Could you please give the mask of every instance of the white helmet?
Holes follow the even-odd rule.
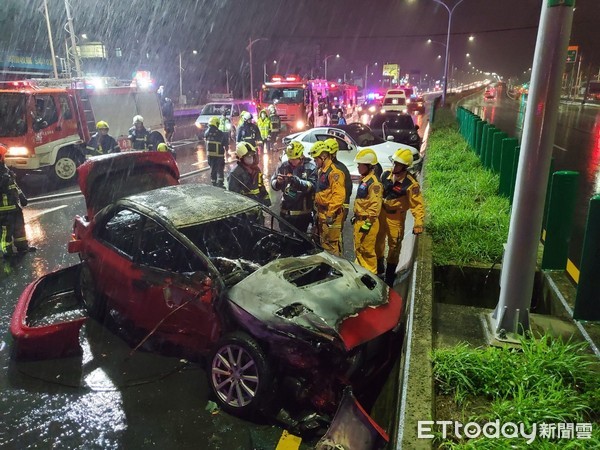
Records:
[[[139,123],[143,123],[144,122],[144,118],[140,115],[135,115],[133,118],[133,124]]]
[[[244,111],[242,118],[246,121],[250,121],[252,118],[252,114],[250,112]]]

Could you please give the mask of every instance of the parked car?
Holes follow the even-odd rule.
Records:
[[[274,399],[293,399],[302,407],[333,413],[345,386],[361,384],[389,362],[395,348],[403,307],[402,298],[371,273],[354,263],[325,252],[306,236],[260,204],[246,197],[216,187],[194,184],[179,185],[177,167],[169,154],[132,152],[102,156],[86,162],[79,168],[79,183],[87,205],[87,215],[76,216],[69,252],[80,254],[80,266],[51,273],[30,284],[20,297],[10,324],[17,355],[23,358],[57,357],[74,353],[78,347],[78,330],[84,320],[79,315],[59,314],[56,321],[31,321],[69,291],[73,310],[85,308],[89,315],[111,326],[133,346],[152,342],[152,348],[187,357],[200,355],[206,357],[208,382],[221,409],[246,418],[263,411]]]
[[[329,138],[334,138],[338,141],[339,149],[337,156],[348,168],[350,173],[353,178],[358,178],[359,176],[357,164],[353,162],[357,152],[365,148],[370,148],[374,150],[377,155],[378,161],[381,165],[383,170],[391,168],[392,164],[389,158],[399,147],[398,143],[391,141],[387,141],[376,135],[368,126],[357,123],[353,123],[346,125],[340,125],[333,127],[320,127],[307,130],[303,132],[293,134],[286,137],[283,141],[286,146],[292,139],[301,142],[304,146],[306,156],[309,156],[309,152],[315,142],[325,140]],[[415,162],[420,161],[420,153],[416,147],[410,146]]]
[[[195,122],[198,132],[197,136],[199,140],[203,140],[205,131],[208,127],[208,122],[210,118],[216,116],[220,118],[224,110],[231,123],[230,134],[230,138],[235,141],[240,115],[242,111],[246,111],[250,112],[255,120],[258,114],[256,104],[251,100],[227,100],[229,101],[211,102],[204,105],[198,117]]]
[[[357,107],[357,110],[360,122],[365,125],[368,125],[373,115],[379,112],[382,106],[382,100],[378,99],[369,99]]]
[[[370,125],[373,134],[385,140],[392,140],[395,142],[405,144],[420,149],[421,145],[421,139],[418,133],[419,126],[415,124],[410,114],[393,111],[388,111],[375,114],[371,120]]]

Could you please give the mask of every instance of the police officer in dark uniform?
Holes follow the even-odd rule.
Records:
[[[224,175],[225,153],[228,149],[229,143],[228,135],[222,132],[218,127],[220,122],[218,117],[215,116],[210,118],[207,129],[204,136],[205,140],[209,166],[211,169],[211,181],[213,186],[224,187]]]
[[[99,121],[96,125],[97,131],[91,138],[86,147],[86,156],[95,156],[110,153],[117,153],[121,151],[120,146],[114,138],[108,134],[109,132],[109,126],[107,122],[103,121]]]
[[[314,205],[315,188],[317,181],[317,166],[311,159],[304,156],[304,147],[299,141],[292,141],[285,150],[288,159],[281,164],[272,175],[271,182],[272,188],[277,191],[283,191],[282,203],[280,212],[281,216],[297,228],[306,233],[309,225],[312,221],[312,212]]]
[[[134,150],[155,150],[154,143],[150,135],[150,131],[144,127],[144,118],[140,115],[136,115],[133,119],[133,126],[129,130],[129,136],[128,136]]]
[[[238,143],[242,142],[246,142],[251,144],[255,149],[258,143],[261,139],[261,135],[260,130],[256,124],[252,122],[252,114],[246,111],[242,113],[243,124],[238,128],[237,139]]]
[[[4,144],[0,144],[0,252],[4,258],[13,255],[13,243],[19,253],[37,250],[36,248],[29,245],[26,237],[25,226],[23,215],[22,208],[27,205],[27,199],[18,186],[15,179],[15,175],[5,164],[4,158],[8,151],[8,149]]]

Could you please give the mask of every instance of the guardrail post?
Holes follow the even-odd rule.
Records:
[[[542,232],[546,227],[547,221],[548,211],[550,200],[550,194],[552,189],[552,185],[554,170],[554,157],[552,157],[550,161],[550,167],[547,187],[544,206],[544,211],[542,221]]]
[[[492,170],[492,162],[493,148],[495,140],[495,136],[498,134],[503,133],[500,129],[496,128],[490,132],[487,142],[487,147],[485,156],[484,167],[488,169],[488,170]]]
[[[515,149],[513,164],[513,171],[511,179],[510,195],[509,199],[510,201],[511,206],[513,202],[516,183],[516,179],[518,167],[518,163],[520,155],[520,146],[517,146]]]
[[[479,156],[483,166],[485,167],[486,156],[487,154],[488,142],[491,138],[491,133],[497,129],[493,124],[486,124],[483,131],[483,135],[482,142],[481,151]]]
[[[579,320],[600,321],[600,298],[599,298],[600,286],[600,195],[595,195],[590,200],[583,245],[583,249],[580,266],[580,274],[575,302],[573,318]]]
[[[478,121],[476,125],[475,142],[475,153],[479,156],[481,152],[482,143],[484,126],[485,125],[487,124],[487,121],[481,120],[479,121]]]
[[[507,132],[502,132],[494,134],[494,140],[493,138],[490,166],[494,173],[500,173],[501,156],[501,152],[502,140],[508,137]]]
[[[572,171],[558,171],[553,174],[550,198],[548,210],[547,224],[541,268],[552,270],[565,270],[568,256],[568,246],[570,239],[573,222],[579,173]]]
[[[470,143],[471,149],[475,152],[476,152],[477,142],[477,129],[478,123],[479,123],[483,120],[478,116],[474,116],[473,122],[472,125],[470,139]]]
[[[511,189],[511,183],[513,172],[514,157],[518,144],[518,140],[515,138],[506,138],[502,140],[500,164],[500,170],[499,193],[502,196],[509,198]]]

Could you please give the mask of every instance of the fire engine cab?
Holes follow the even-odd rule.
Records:
[[[281,119],[284,130],[290,132],[303,130],[315,126],[323,126],[329,123],[328,115],[334,107],[356,105],[356,87],[350,85],[337,83],[319,79],[306,80],[296,75],[288,75],[284,77],[280,75],[274,75],[270,82],[263,83],[259,101],[262,109],[271,104],[275,105],[277,112]]]
[[[5,160],[7,165],[19,175],[30,172],[44,172],[57,183],[75,178],[77,166],[85,160],[85,147],[95,129],[96,122],[102,120],[109,123],[111,135],[116,138],[123,151],[129,149],[128,130],[132,125],[133,115],[143,115],[146,128],[152,130],[154,139],[158,142],[164,141],[163,132],[164,128],[159,99],[156,93],[122,84],[118,80],[104,78],[100,79],[45,79],[7,82],[0,83],[0,141],[9,148]]]

